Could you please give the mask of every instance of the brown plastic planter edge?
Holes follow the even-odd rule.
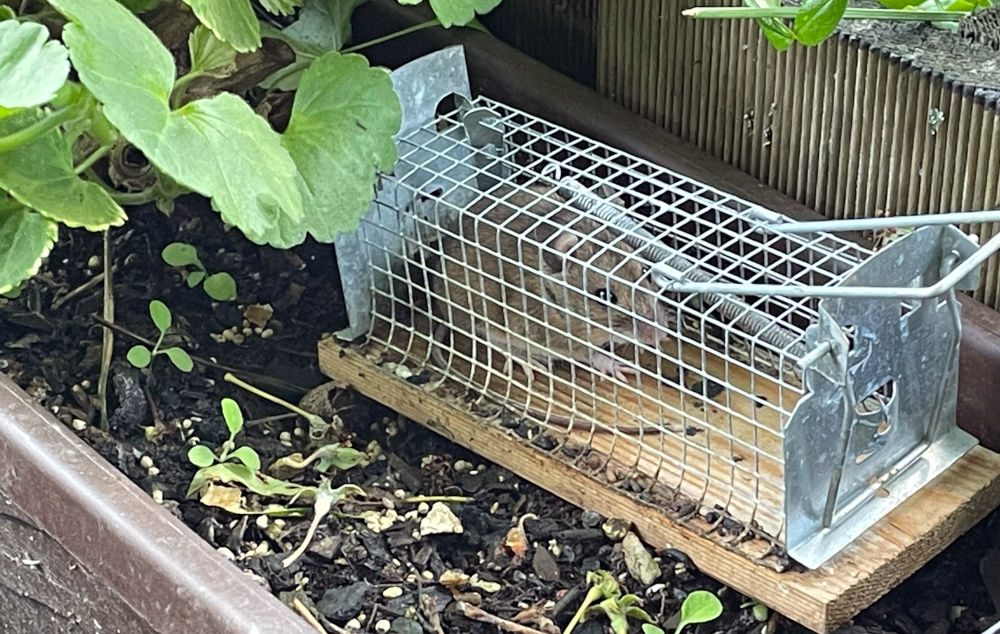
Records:
[[[116,593],[151,630],[164,634],[202,631],[237,634],[315,634],[315,630],[249,576],[224,559],[191,530],[154,501],[34,401],[5,375],[0,374],[0,491],[39,529],[50,535],[85,568]],[[6,626],[1,612],[0,625]]]

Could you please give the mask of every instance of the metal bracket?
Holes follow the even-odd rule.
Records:
[[[954,424],[957,395],[957,349],[961,328],[954,288],[942,297],[905,301],[877,297],[861,298],[847,297],[822,299],[818,308],[820,319],[806,331],[807,347],[820,353],[809,353],[804,376],[808,394],[800,400],[784,432],[786,543],[790,556],[809,567],[818,566],[899,504],[903,499],[930,481],[977,443]],[[906,286],[935,284],[955,272],[958,259],[976,251],[975,244],[954,227],[928,226],[903,237],[862,263],[842,283],[849,287],[870,285],[876,282]],[[975,274],[961,278],[963,288],[976,283]],[[839,428],[829,424],[831,419],[843,421]]]
[[[367,333],[371,325],[375,289],[387,290],[389,281],[386,269],[395,264],[384,261],[387,253],[402,255],[407,244],[420,228],[414,213],[399,213],[422,203],[414,198],[414,190],[397,185],[405,174],[407,183],[418,183],[421,190],[428,191],[440,187],[446,197],[450,194],[460,198],[468,196],[454,186],[472,177],[475,172],[463,156],[462,146],[445,138],[437,139],[439,146],[448,150],[442,155],[435,153],[435,138],[442,135],[430,126],[435,119],[438,104],[449,95],[458,95],[460,105],[469,102],[471,95],[464,49],[460,46],[452,46],[417,59],[392,72],[393,87],[399,96],[402,109],[401,129],[394,138],[401,149],[401,157],[392,171],[401,178],[380,181],[375,199],[356,232],[342,234],[334,241],[347,311],[349,326],[335,334],[342,340],[353,340]],[[420,141],[412,148],[398,143],[403,138]],[[381,271],[372,265],[375,261],[381,266]]]

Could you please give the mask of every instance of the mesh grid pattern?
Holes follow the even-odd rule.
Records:
[[[662,294],[651,277],[649,256],[627,243],[626,230],[578,210],[553,188],[558,180],[569,178],[626,212],[641,228],[714,281],[814,286],[835,285],[870,252],[830,235],[780,235],[762,230],[751,204],[501,104],[480,97],[473,106],[490,108],[497,121],[489,126],[503,131],[503,145],[477,149],[470,144],[457,111],[397,140],[400,157],[394,175],[384,177],[382,192],[394,187],[396,201],[380,195],[378,213],[368,215],[358,230],[372,260],[373,319],[368,339],[393,361],[441,374],[443,380],[535,424],[532,442],[583,469],[640,489],[665,486],[691,500],[780,539],[783,526],[783,429],[804,390],[794,364],[804,351],[804,330],[816,320],[816,300],[761,296],[740,298],[746,309],[767,317],[767,328],[784,331],[788,345],[775,345],[761,332],[745,332],[719,314],[720,297]]]

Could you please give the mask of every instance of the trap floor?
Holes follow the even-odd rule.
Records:
[[[715,498],[740,513],[733,490],[752,485],[760,499],[780,500],[780,473],[780,461],[768,459],[761,447],[780,457],[780,436],[763,433],[760,414],[755,425],[732,424],[730,433],[717,439],[710,433],[693,433],[713,452],[702,451],[703,472],[711,477],[695,476],[693,470],[671,470],[658,452],[687,451],[689,464],[696,464],[698,452],[688,443],[672,445],[668,435],[594,431],[573,425],[560,451],[546,451],[510,431],[486,421],[468,401],[404,380],[358,347],[344,346],[328,337],[318,344],[322,372],[575,504],[630,521],[652,546],[677,548],[688,554],[701,570],[817,632],[825,632],[846,621],[912,573],[1000,503],[1000,455],[978,446],[817,571],[780,571],[787,562],[774,561],[767,539],[726,535],[697,515],[682,523],[668,506],[649,502],[655,495],[642,500],[606,482],[631,477],[647,491],[657,491],[656,483],[680,487],[684,494],[707,503]],[[540,387],[536,396],[522,394],[526,408],[533,408],[532,399],[560,404],[562,413],[602,408],[601,399],[570,396]],[[715,415],[710,402],[698,404],[688,398],[683,408],[694,422],[676,421],[682,425],[694,425]],[[774,401],[793,398],[775,384],[767,388],[758,377],[749,393]],[[667,394],[662,388],[651,389],[621,410],[652,407]],[[603,482],[573,465],[574,455],[588,457],[587,467],[601,469],[606,477]],[[773,521],[762,502],[756,510],[743,509],[759,527]],[[742,405],[729,396],[726,406],[735,411],[756,406],[749,397]],[[627,424],[627,415],[621,411],[605,414],[620,424]],[[732,460],[748,447],[758,447],[753,456]],[[743,379],[730,370],[726,380],[738,387]],[[745,463],[748,476],[739,474]]]

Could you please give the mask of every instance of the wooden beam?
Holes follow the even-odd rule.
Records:
[[[665,511],[600,482],[509,432],[484,421],[452,398],[443,398],[425,387],[410,384],[366,358],[355,349],[326,338],[319,343],[320,369],[327,375],[392,408],[426,427],[502,466],[573,504],[631,522],[648,543],[657,548],[676,548],[688,554],[701,571],[815,631],[826,632],[849,620],[923,565],[1000,503],[1000,455],[978,446],[930,484],[919,491],[823,567],[813,571],[780,572],[748,558],[753,548],[744,548],[742,554],[685,524],[675,523]]]

